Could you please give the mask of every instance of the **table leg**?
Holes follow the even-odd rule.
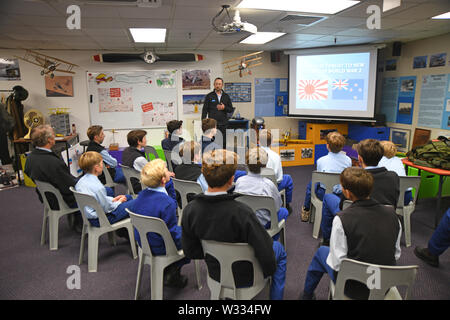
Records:
[[[16,164],[17,180],[19,185],[21,185],[23,184],[21,179],[20,172],[21,168],[20,157],[17,150],[17,144],[15,143],[13,143],[14,147],[15,160]]]
[[[437,197],[437,208],[435,216],[435,228],[436,228],[440,220],[441,216],[441,208],[442,192],[444,176],[443,175],[439,175],[439,185]]]

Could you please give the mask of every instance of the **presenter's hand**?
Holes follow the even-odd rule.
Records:
[[[224,104],[222,103],[220,104],[218,104],[217,107],[218,110],[224,110],[225,108]]]

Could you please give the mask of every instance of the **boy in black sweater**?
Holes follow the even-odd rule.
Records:
[[[374,184],[374,177],[366,170],[356,167],[345,168],[341,174],[340,179],[344,196],[353,202],[351,206],[339,213],[333,220],[330,242],[330,246],[321,246],[317,251],[308,269],[305,281],[304,291],[301,297],[304,300],[314,299],[314,291],[320,281],[323,274],[327,273],[335,283],[342,259],[347,258],[373,264],[386,265],[395,265],[401,254],[400,244],[401,232],[401,225],[393,208],[385,206],[371,199],[370,195]],[[344,294],[354,299],[367,299],[369,292],[366,285],[353,281],[347,281]]]
[[[371,198],[381,204],[386,205],[392,205],[395,209],[399,198],[399,177],[395,172],[389,171],[384,167],[378,167],[378,164],[384,154],[384,149],[378,140],[372,139],[367,139],[358,143],[356,147],[358,154],[358,159],[361,167],[370,172],[373,177],[373,186]],[[323,203],[321,227],[323,243],[327,244],[330,238],[332,222],[337,213],[342,209],[343,202],[347,198],[342,194],[340,197],[332,193],[324,195]]]
[[[182,246],[186,257],[194,259],[205,259],[211,277],[219,281],[220,267],[216,260],[208,256],[205,258],[201,244],[201,240],[211,240],[234,243],[247,243],[252,246],[263,271],[264,277],[272,276],[270,295],[271,299],[283,299],[286,268],[286,254],[282,245],[278,241],[273,241],[259,221],[251,208],[246,205],[235,200],[239,195],[226,193],[232,185],[237,164],[237,155],[233,152],[220,149],[204,155],[203,159],[202,172],[208,184],[208,190],[203,194],[198,195],[183,209],[182,226]],[[251,286],[253,273],[247,262],[239,262],[234,270],[235,279],[237,287]]]

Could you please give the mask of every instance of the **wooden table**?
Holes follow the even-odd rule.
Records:
[[[19,185],[22,184],[22,180],[19,173],[20,168],[21,168],[19,152],[18,153],[17,146],[19,144],[25,144],[29,145],[32,141],[29,139],[19,138],[21,139],[17,139],[13,140],[14,149],[16,165],[16,169],[18,174],[18,181]],[[55,144],[62,143],[64,143],[64,146],[67,153],[67,158],[69,161],[69,149],[71,145],[75,138],[78,144],[79,138],[78,134],[73,134],[68,136],[60,137],[55,137]]]
[[[406,158],[402,159],[402,161],[405,164],[406,168],[406,172],[408,172],[408,166],[410,166],[419,170],[419,177],[420,175],[420,170],[422,170],[435,174],[439,176],[439,184],[437,198],[437,210],[435,216],[435,228],[436,228],[441,218],[443,212],[441,212],[442,192],[442,188],[444,180],[447,176],[450,176],[450,170],[441,169],[437,168],[433,168],[416,165],[412,162],[410,161]]]

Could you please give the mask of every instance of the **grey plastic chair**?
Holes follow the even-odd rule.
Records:
[[[84,153],[90,142],[90,140],[83,140],[85,141],[81,141],[80,144],[82,147],[83,145],[83,153]]]
[[[153,146],[144,146],[144,152],[147,157],[148,154],[152,154],[155,158],[156,159],[160,158],[156,150]],[[152,160],[149,158],[147,158],[148,161]]]
[[[247,204],[256,214],[256,210],[265,209],[270,211],[270,215],[271,225],[270,229],[267,229],[268,234],[272,237],[280,232],[280,240],[286,251],[286,223],[285,219],[278,221],[278,217],[277,212],[275,205],[275,200],[269,196],[252,195],[243,194],[234,200]]]
[[[133,227],[130,218],[125,219],[112,224],[108,220],[105,213],[94,197],[90,195],[78,192],[72,187],[69,188],[73,192],[83,217],[83,226],[81,238],[79,261],[79,266],[83,262],[85,238],[88,234],[88,272],[96,272],[98,263],[98,249],[99,239],[101,235],[108,233],[110,241],[113,240],[115,245],[114,234],[113,232],[124,227],[128,230],[133,259],[137,258]],[[99,220],[100,227],[93,227],[85,215],[85,207],[89,207],[95,210]]]
[[[185,256],[182,250],[177,250],[176,246],[170,233],[164,221],[158,218],[145,216],[134,213],[126,209],[130,216],[132,225],[136,228],[139,233],[142,247],[138,247],[139,261],[135,294],[135,300],[139,299],[138,298],[142,275],[142,271],[145,264],[150,265],[151,269],[150,273],[151,283],[151,300],[163,300],[163,281],[164,269],[171,264],[184,258]],[[154,256],[151,251],[147,236],[149,232],[157,233],[163,238],[167,255],[161,256]]]
[[[133,198],[134,200],[137,196],[137,195],[134,191],[132,182],[131,181],[132,178],[137,178],[135,179],[141,180],[140,173],[136,170],[127,166],[121,164],[122,169],[125,179],[128,191],[128,192]],[[146,188],[146,186],[141,183],[142,189]]]
[[[165,156],[168,169],[171,172],[173,172],[173,167],[171,157],[171,152],[173,151],[167,150],[163,150]]]
[[[265,168],[261,168],[261,176],[265,177],[272,181],[277,189],[278,191],[278,183],[275,174],[274,170],[271,168],[263,167]],[[283,205],[286,206],[286,193],[284,188],[283,190],[279,191],[283,201]]]
[[[174,189],[180,193],[181,199],[182,208],[184,209],[188,203],[187,194],[199,194],[204,192],[201,187],[197,182],[178,179],[172,178],[173,183],[174,185]],[[202,287],[200,280],[201,278],[200,271],[199,260],[194,260],[195,265],[196,269],[197,285],[199,291]],[[177,206],[178,216],[178,225],[181,225],[182,217],[182,210],[178,210]]]
[[[313,238],[318,239],[320,228],[321,221],[322,217],[322,209],[323,203],[316,195],[314,191],[316,183],[321,182],[325,187],[327,193],[332,193],[334,185],[340,184],[340,173],[331,173],[314,171],[312,172],[311,195],[311,207],[310,222],[312,221],[314,222],[313,229]]]
[[[270,281],[270,277],[265,279],[260,265],[254,254],[253,248],[248,243],[229,243],[206,240],[201,240],[201,244],[205,255],[208,254],[217,259],[220,265],[220,282],[211,278],[208,270],[207,283],[211,293],[210,300],[215,300],[229,298],[236,300],[249,300],[253,298],[263,290]],[[253,264],[253,285],[250,287],[240,288],[236,288],[234,277],[232,271],[232,264],[238,261],[247,261]]]
[[[34,181],[42,197],[44,205],[44,211],[42,227],[41,236],[41,245],[45,244],[46,233],[47,225],[47,221],[49,221],[49,246],[50,250],[58,250],[58,240],[59,220],[62,216],[80,211],[78,208],[69,208],[65,202],[60,192],[54,186],[49,183],[37,180]],[[49,193],[53,194],[56,198],[58,203],[59,210],[52,210],[44,193]]]
[[[421,176],[400,176],[400,190],[398,202],[396,211],[397,215],[403,216],[403,226],[405,237],[405,241],[406,247],[411,246],[411,213],[415,210],[415,206],[417,199],[421,180]],[[404,195],[408,188],[412,188],[416,191],[412,201],[408,205],[404,206]]]
[[[350,259],[343,258],[335,284],[330,280],[330,285],[329,298],[336,300],[350,300],[350,298],[344,295],[345,282],[348,280],[356,280],[362,283],[369,284],[372,286],[379,284],[378,288],[370,288],[369,300],[404,300],[395,286],[408,286],[404,298],[406,300],[410,298],[411,290],[414,283],[418,268],[418,265],[404,266],[386,266],[366,263]],[[379,283],[374,280],[375,272],[368,272],[369,268],[373,270],[379,270]]]
[[[103,168],[103,173],[105,177],[105,187],[115,188],[118,184],[114,182],[111,175],[109,171],[106,167],[105,164]]]

